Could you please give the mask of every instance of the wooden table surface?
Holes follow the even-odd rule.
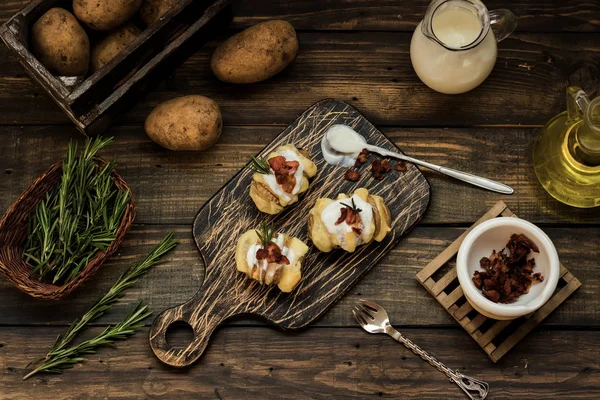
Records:
[[[428,1],[373,0],[235,1],[233,26],[187,61],[108,131],[118,142],[103,155],[114,160],[136,196],[139,216],[117,255],[81,289],[62,302],[34,300],[0,279],[0,399],[132,399],[168,397],[203,399],[365,399],[372,398],[465,399],[462,392],[437,371],[389,338],[367,334],[354,323],[350,310],[359,297],[376,300],[386,307],[393,321],[409,337],[451,367],[490,383],[490,399],[600,398],[600,211],[572,209],[553,200],[538,184],[531,165],[532,144],[542,124],[564,109],[566,84],[580,84],[591,96],[600,95],[600,3],[595,0],[558,0],[486,1],[488,9],[511,8],[519,18],[518,31],[500,44],[495,70],[480,87],[464,95],[446,96],[433,92],[419,81],[410,64],[409,45],[412,32],[424,14]],[[91,331],[120,320],[138,299],[145,299],[156,313],[190,299],[202,282],[203,267],[191,237],[191,224],[198,209],[255,154],[310,105],[324,98],[335,98],[351,103],[410,155],[498,179],[517,190],[512,197],[489,193],[424,170],[432,188],[432,201],[424,220],[387,257],[310,329],[292,333],[281,332],[256,319],[236,319],[218,331],[202,359],[190,369],[174,370],[159,363],[148,346],[147,327],[132,339],[102,350],[63,375],[41,374],[23,383],[27,363],[45,353],[59,333],[110,287],[120,273],[147,252],[170,229],[183,241],[164,264],[154,267]],[[419,284],[414,275],[498,200],[504,200],[517,215],[541,226],[554,241],[562,261],[584,284],[575,294],[496,365]],[[4,211],[33,179],[64,154],[69,139],[79,135],[66,118],[30,79],[4,47],[0,48],[0,207]],[[287,19],[297,28],[301,49],[294,64],[273,79],[255,85],[235,86],[218,82],[210,73],[209,58],[218,42],[239,29],[273,18]],[[185,94],[203,94],[218,101],[225,125],[220,143],[204,153],[174,153],[158,147],[146,137],[142,124],[149,111],[161,101]],[[4,21],[26,4],[28,0],[5,0],[0,3],[0,21]]]

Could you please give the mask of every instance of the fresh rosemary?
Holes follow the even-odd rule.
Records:
[[[53,346],[46,356],[33,362],[35,364],[44,359],[43,364],[24,377],[24,380],[39,372],[61,372],[65,369],[84,360],[83,355],[91,353],[96,348],[101,345],[106,344],[118,339],[123,339],[133,333],[139,327],[138,323],[151,314],[146,306],[138,305],[126,319],[117,325],[106,328],[101,334],[94,338],[75,346],[68,347],[78,334],[91,322],[99,318],[118,300],[123,296],[123,291],[135,284],[140,277],[148,272],[151,267],[161,262],[161,257],[176,247],[178,240],[174,238],[173,233],[169,232],[161,241],[142,261],[125,271],[106,294],[90,308],[86,312],[80,319],[76,319],[63,334],[58,336]]]
[[[358,213],[362,212],[362,209],[357,208],[356,204],[355,203],[353,198],[351,198],[351,205],[344,203],[340,203],[351,210],[356,213]]]
[[[98,164],[94,158],[99,150],[113,143],[114,138],[88,139],[78,157],[78,145],[74,140],[69,143],[67,154],[63,162],[61,182],[38,204],[28,220],[28,238],[25,245],[24,256],[32,268],[31,274],[41,280],[57,284],[67,282],[76,277],[100,251],[106,250],[115,238],[130,197],[130,193],[119,190],[113,182],[114,163]]]
[[[270,166],[268,162],[268,161],[263,158],[259,157],[255,157],[253,156],[251,161],[247,168],[258,173],[267,175],[272,173],[271,172]]]
[[[146,318],[152,314],[147,305],[140,303],[123,321],[113,326],[108,326],[98,335],[77,345],[67,348],[58,352],[40,366],[23,377],[23,381],[40,372],[61,373],[65,369],[71,368],[76,364],[84,361],[84,355],[95,353],[96,349],[100,346],[113,343],[116,340],[122,340],[134,334],[136,330],[143,326],[141,322]]]
[[[256,229],[256,232],[264,248],[267,244],[271,242],[274,234],[274,228],[272,224],[268,224],[263,221],[261,222],[260,231]]]

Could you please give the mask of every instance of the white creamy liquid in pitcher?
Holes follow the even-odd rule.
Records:
[[[497,43],[491,28],[485,38],[476,46],[471,49],[458,51],[449,50],[424,35],[421,28],[422,22],[417,26],[411,41],[410,54],[413,67],[421,80],[432,89],[442,93],[451,94],[463,93],[476,87],[484,81],[490,73],[495,63],[497,54]],[[448,47],[459,49],[473,43],[478,37],[482,29],[481,20],[474,12],[458,5],[449,4],[437,10],[433,16],[431,23],[431,27],[436,37]]]

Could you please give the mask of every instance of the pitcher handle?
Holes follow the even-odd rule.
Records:
[[[499,42],[509,36],[514,31],[517,26],[517,21],[516,17],[510,10],[506,9],[499,9],[497,10],[493,10],[489,12],[490,22],[491,28],[495,35],[497,41]]]

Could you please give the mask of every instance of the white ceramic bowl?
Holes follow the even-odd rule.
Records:
[[[491,318],[501,320],[508,320],[517,318],[535,311],[548,301],[554,292],[558,282],[560,267],[557,251],[550,239],[541,229],[529,222],[515,217],[501,217],[488,220],[475,227],[465,238],[458,252],[456,265],[459,282],[468,301],[479,313]],[[535,258],[535,267],[534,272],[540,272],[544,278],[543,282],[532,282],[529,292],[520,296],[516,302],[508,304],[494,303],[485,297],[472,281],[473,274],[477,270],[482,270],[479,262],[482,257],[489,257],[493,250],[499,251],[504,248],[513,233],[524,234],[539,247],[540,253],[531,252],[528,258]]]

